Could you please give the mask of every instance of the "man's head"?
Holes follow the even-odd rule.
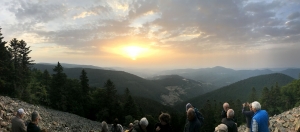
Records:
[[[233,109],[228,109],[227,112],[227,118],[233,118],[234,117],[234,113]]]
[[[148,125],[148,121],[144,116],[140,121],[140,123],[139,121],[141,128],[142,126],[142,129],[146,130],[146,128]]]
[[[187,103],[186,106],[186,110],[187,112],[189,108],[195,108],[189,103]]]
[[[261,109],[261,106],[259,102],[255,101],[252,103],[251,102],[252,110],[253,111],[255,112]]]
[[[20,108],[19,110],[18,108],[17,115],[18,117],[23,118],[25,114],[25,113],[24,109]]]
[[[193,120],[195,117],[195,112],[193,108],[189,108],[187,112],[187,117],[189,121]]]
[[[35,110],[32,114],[31,118],[32,122],[38,123],[41,118],[38,112],[36,111]]]
[[[114,122],[112,123],[115,125],[117,125],[119,121],[118,122],[118,118],[115,118]]]
[[[224,112],[225,111],[227,111],[230,107],[228,103],[226,101],[223,105]]]

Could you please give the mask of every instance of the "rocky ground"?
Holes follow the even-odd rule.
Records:
[[[290,110],[274,116],[269,118],[270,126],[269,125],[270,132],[300,132],[300,107],[297,107]],[[239,132],[244,132],[246,128],[244,125],[242,127],[241,125],[238,129]]]
[[[26,114],[25,113],[24,121],[26,121],[30,120],[31,116],[30,116],[33,111],[37,111],[39,112],[42,119],[39,124],[40,128],[45,129],[46,129],[50,132],[62,131],[67,132],[76,132],[84,131],[87,132],[92,131],[96,131],[94,132],[100,131],[101,127],[101,123],[99,122],[89,120],[85,118],[80,117],[76,115],[64,112],[54,110],[43,107],[32,105],[25,102],[14,99],[8,97],[0,96],[0,126],[1,124],[0,132],[4,132],[12,130],[11,129],[11,119],[15,116],[16,112],[19,108],[23,108],[24,109]]]

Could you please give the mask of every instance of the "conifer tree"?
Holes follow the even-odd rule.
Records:
[[[125,91],[125,98],[124,111],[125,115],[130,115],[134,118],[137,118],[138,116],[138,110],[135,102],[134,101],[134,100],[130,94],[130,92],[128,88],[126,88]]]
[[[0,29],[0,74],[1,72],[0,77],[0,92],[6,94],[8,94],[8,83],[10,82],[8,77],[11,75],[10,70],[10,66],[11,56],[8,50],[7,51],[7,47],[5,46],[7,42],[2,40],[5,37],[2,37],[1,28]]]
[[[82,91],[84,95],[87,95],[89,91],[89,80],[87,76],[87,74],[84,69],[83,69],[80,76],[80,79]]]
[[[66,98],[64,94],[63,96],[65,81],[66,83],[67,78],[66,74],[63,72],[63,68],[60,64],[59,61],[58,63],[53,70],[55,72],[52,76],[51,87],[49,93],[50,94],[49,96],[51,104],[52,107],[57,109],[61,109],[63,108],[62,104],[65,97]]]
[[[257,95],[255,87],[252,87],[252,88],[249,98],[249,102],[257,101]]]

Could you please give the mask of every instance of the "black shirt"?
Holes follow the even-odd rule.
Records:
[[[27,127],[27,132],[40,132],[41,130],[37,125],[31,122],[30,122]]]

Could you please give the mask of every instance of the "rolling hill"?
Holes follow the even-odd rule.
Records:
[[[275,86],[276,83],[278,83],[278,86],[282,86],[287,84],[294,80],[292,77],[279,73],[272,73],[274,74],[270,74],[257,76],[242,80],[227,86],[225,86],[221,88],[196,97],[187,101],[185,101],[182,103],[176,105],[175,108],[182,111],[186,103],[189,102],[198,106],[202,107],[204,103],[208,100],[215,100],[218,102],[227,102],[231,100],[235,101],[235,100],[239,99],[243,102],[247,101],[253,87],[256,89],[257,96],[259,97],[261,93],[263,88],[266,87],[270,88],[271,86]]]
[[[204,84],[204,83],[185,78],[177,75],[165,75],[163,76],[157,76],[152,78],[152,82],[156,84],[159,84],[169,90],[169,94],[165,94],[161,96],[163,100],[163,103],[168,105],[172,105],[197,96],[208,92],[211,91],[215,90],[216,88],[215,86],[208,84]]]

